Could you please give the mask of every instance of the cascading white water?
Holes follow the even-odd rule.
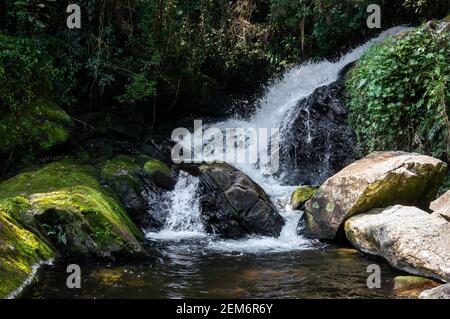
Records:
[[[161,207],[167,207],[167,217],[164,228],[161,232],[148,232],[146,235],[147,238],[158,239],[176,239],[198,237],[206,236],[201,218],[198,189],[199,181],[197,178],[181,171],[177,184],[175,186],[174,190],[166,194],[162,200],[166,201],[165,205],[161,205]]]
[[[232,118],[222,122],[216,123],[210,126],[224,131],[228,129],[243,129],[240,134],[247,134],[246,130],[264,128],[269,130],[275,128],[285,131],[290,129],[289,123],[298,102],[312,94],[318,88],[330,84],[336,81],[341,70],[347,65],[359,59],[366,50],[373,45],[382,41],[387,37],[395,35],[407,29],[403,27],[396,27],[383,32],[377,37],[351,51],[336,62],[325,61],[314,63],[306,63],[288,70],[281,79],[273,82],[267,89],[263,97],[259,100],[257,112],[248,119]],[[287,205],[290,195],[296,187],[282,185],[277,178],[266,174],[259,165],[235,163],[231,161],[230,163],[245,173],[264,189],[278,207],[281,215],[285,218],[286,224],[279,238],[255,237],[244,240],[222,240],[210,242],[210,248],[216,250],[249,252],[291,250],[309,248],[314,243],[305,239],[297,234],[297,226],[300,216],[298,212],[291,211]],[[193,187],[197,184],[187,185],[188,180],[181,179],[172,195],[174,196],[172,208],[166,228],[161,232],[150,237],[167,238],[181,234],[191,233],[196,234],[202,233],[200,229],[190,229],[191,224],[183,222],[193,216],[200,216],[197,206],[193,204],[192,199],[195,193]],[[235,153],[237,148],[247,148],[248,139],[243,135],[241,143],[236,143],[229,148],[221,150],[214,149],[207,143],[198,146],[193,155],[202,153],[202,160],[212,161],[217,160],[222,161],[228,152]],[[206,155],[202,150],[212,148]],[[191,214],[191,217],[185,216]]]
[[[349,52],[336,62],[327,61],[306,63],[295,67],[285,72],[282,78],[269,85],[263,97],[257,102],[259,106],[257,112],[249,119],[232,118],[225,121],[213,124],[212,126],[221,130],[244,128],[244,134],[248,134],[245,130],[264,128],[269,129],[276,128],[281,129],[281,134],[290,129],[289,124],[298,101],[309,96],[319,87],[331,84],[336,81],[341,70],[347,65],[359,59],[368,48],[382,41],[387,37],[395,35],[407,29],[403,27],[394,27],[382,33],[377,37]],[[265,174],[258,165],[230,162],[262,186],[269,195],[282,196],[293,188],[282,185],[275,179]],[[234,146],[235,149],[226,148],[222,150],[216,150],[207,156],[203,156],[200,160],[222,160],[227,157],[224,154],[236,153],[236,148],[244,148],[249,147],[245,142]],[[197,145],[194,155],[201,154],[206,145]],[[246,140],[247,135],[240,139]]]

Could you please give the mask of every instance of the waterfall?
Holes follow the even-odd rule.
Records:
[[[190,175],[184,172],[180,172],[178,180],[173,191],[166,193],[162,200],[165,201],[160,207],[167,210],[167,218],[162,232],[147,232],[145,237],[152,239],[174,239],[198,237],[204,237],[205,233],[201,217],[198,189],[199,182],[198,178]]]
[[[236,117],[209,125],[222,131],[235,130],[236,134],[245,135],[235,139],[241,141],[248,141],[248,130],[263,128],[270,129],[277,128],[281,130],[281,136],[287,135],[290,131],[298,102],[310,96],[317,88],[329,85],[337,80],[342,69],[349,64],[359,59],[366,50],[375,44],[381,42],[387,37],[395,35],[407,29],[403,27],[395,27],[383,32],[377,37],[354,49],[335,62],[327,61],[306,63],[287,70],[281,78],[268,85],[265,93],[257,103],[257,110],[255,114],[247,119]],[[285,185],[275,176],[268,176],[262,167],[258,165],[237,163],[232,161],[227,161],[244,172],[261,186],[269,195],[282,196],[293,188]],[[240,142],[223,149],[210,152],[208,156],[203,156],[200,160],[223,160],[225,154],[248,148],[249,144]],[[209,148],[207,142],[203,145],[197,145],[194,154],[202,154],[202,150]],[[308,135],[315,128],[309,123],[305,123],[308,128]],[[304,110],[309,115],[309,110]],[[288,139],[283,143],[289,143]]]
[[[209,125],[224,132],[233,128],[240,134],[247,134],[248,130],[263,128],[270,129],[277,128],[281,130],[281,136],[291,129],[290,125],[299,101],[308,97],[319,87],[329,85],[337,80],[340,72],[347,65],[359,59],[368,48],[389,36],[393,36],[407,28],[401,27],[396,27],[383,32],[377,37],[351,51],[335,62],[326,61],[305,63],[287,70],[281,79],[273,81],[267,88],[265,94],[257,103],[258,107],[256,113],[248,119],[236,117]],[[278,207],[280,214],[286,219],[286,224],[279,238],[254,237],[243,240],[225,240],[211,241],[210,248],[215,250],[234,251],[274,251],[310,248],[313,243],[298,235],[297,227],[301,214],[290,210],[288,204],[290,196],[296,187],[284,185],[277,176],[267,175],[260,165],[241,164],[230,161],[229,163],[244,172],[264,189]],[[197,197],[195,188],[199,182],[184,176],[179,181],[174,191],[170,194],[172,203],[165,229],[160,233],[148,235],[153,238],[170,238],[170,236],[192,234],[196,235],[203,234]],[[246,148],[251,141],[244,135],[239,143],[235,143],[222,150],[216,150],[207,143],[197,146],[199,149],[193,154],[204,154],[201,150],[210,149],[207,156],[202,155],[202,160],[212,161],[216,159],[222,160],[227,152],[234,151],[229,148]],[[304,109],[307,114],[307,140],[311,141],[311,133],[314,129],[310,122],[309,109]],[[327,155],[325,157],[324,168],[326,168]]]

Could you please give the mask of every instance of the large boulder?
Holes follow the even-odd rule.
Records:
[[[12,218],[48,243],[63,256],[81,258],[105,258],[112,259],[118,257],[143,256],[145,252],[140,242],[143,238],[143,234],[130,219],[123,207],[113,193],[101,186],[96,177],[96,170],[93,166],[79,164],[72,160],[65,160],[49,164],[38,169],[23,173],[0,184],[0,199],[8,209],[8,214]],[[16,209],[9,209],[13,204]]]
[[[223,163],[215,163],[213,164],[204,164],[199,167],[200,188],[203,195],[200,199],[202,215],[208,232],[224,236],[230,238],[238,238],[248,234],[252,234],[270,236],[279,236],[285,220],[278,213],[276,208],[270,200],[266,193],[252,180],[242,172],[227,164]]]
[[[282,167],[280,171],[289,173],[281,176],[283,181],[291,185],[307,184],[312,185],[320,185],[328,178],[356,159],[356,139],[354,133],[347,123],[348,110],[345,104],[344,93],[344,82],[347,71],[352,65],[352,63],[343,69],[339,75],[337,81],[329,85],[318,88],[310,95],[297,103],[294,113],[290,116],[290,120],[283,126],[281,157],[280,163]]]
[[[413,153],[397,152],[376,152],[348,166],[325,182],[313,198],[306,204],[305,213],[302,218],[305,223],[304,235],[311,238],[331,240],[336,238],[338,231],[346,219],[354,215],[366,212],[374,208],[384,208],[396,204],[416,206],[425,209],[429,208],[429,203],[435,198],[438,188],[446,174],[447,166],[444,162],[431,157]]]
[[[367,213],[354,216],[347,220],[345,224],[345,232],[348,239],[355,247],[367,254],[384,257],[393,267],[415,275],[429,277],[444,281],[450,280],[450,223],[443,218],[428,213],[417,208],[398,205],[384,209],[375,209]]]
[[[450,221],[450,191],[448,191],[448,192],[444,194],[430,204],[430,209],[434,212],[433,214],[439,215],[444,218],[448,221]]]
[[[419,299],[450,299],[450,284],[446,284],[429,290],[424,291],[420,294]]]

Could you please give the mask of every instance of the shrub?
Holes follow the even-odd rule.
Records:
[[[361,152],[366,153],[376,150],[394,150],[416,151],[448,160],[449,136],[450,123],[449,118],[450,86],[450,34],[446,32],[439,32],[426,27],[422,27],[390,39],[370,49],[360,60],[355,68],[350,72],[347,84],[349,95],[350,123],[356,131]]]

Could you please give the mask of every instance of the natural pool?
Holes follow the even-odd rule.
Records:
[[[23,297],[28,298],[390,298],[395,297],[393,291],[394,279],[399,273],[384,262],[379,260],[369,259],[352,249],[330,246],[306,250],[274,253],[239,253],[210,251],[204,238],[163,242],[157,241],[149,241],[147,247],[152,257],[143,262],[128,264],[80,264],[82,275],[81,289],[69,289],[66,285],[67,274],[66,272],[67,262],[61,262],[41,268],[36,282],[24,291]],[[380,289],[368,289],[366,283],[368,275],[367,266],[375,263],[381,266],[382,283]]]

